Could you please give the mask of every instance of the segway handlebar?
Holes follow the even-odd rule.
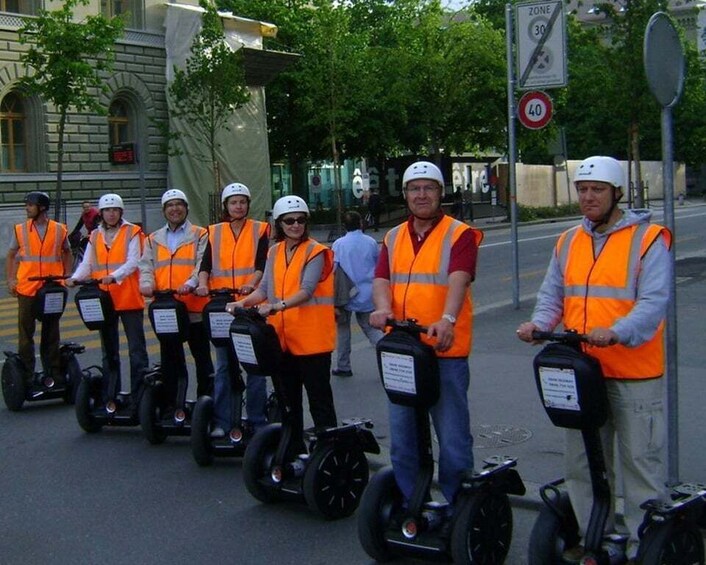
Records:
[[[536,330],[532,331],[532,338],[537,341],[550,341],[563,343],[571,345],[577,345],[580,343],[588,341],[588,336],[585,334],[580,334],[575,331],[555,332],[551,332]]]
[[[32,276],[28,277],[28,281],[42,281],[46,282],[55,281],[65,280],[71,277],[69,275],[46,275],[42,276]]]
[[[399,330],[414,334],[426,333],[428,331],[428,327],[419,325],[416,319],[410,318],[403,320],[397,320],[390,318],[388,318],[385,323],[386,326],[391,328],[394,330]]]
[[[247,286],[236,288],[222,287],[217,289],[213,289],[209,291],[209,296],[213,297],[234,295],[241,296],[245,296],[253,292],[254,288]]]

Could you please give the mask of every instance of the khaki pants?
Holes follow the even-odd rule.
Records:
[[[33,314],[33,305],[36,299],[30,296],[18,295],[18,352],[27,369],[26,382],[31,382],[35,371],[35,354],[34,335],[36,327],[36,321]],[[47,363],[54,378],[58,382],[62,382],[59,347],[60,342],[59,317],[42,322],[40,346],[40,355],[42,360],[43,370],[47,371]]]
[[[666,477],[665,452],[666,435],[664,378],[644,380],[628,380],[606,379],[609,404],[608,420],[601,430],[601,437],[613,500],[606,531],[614,530],[616,485],[624,498],[624,519],[630,535],[628,558],[635,557],[638,541],[638,528],[642,521],[644,512],[639,505],[651,498],[664,498]],[[592,503],[592,492],[587,460],[580,431],[567,429],[565,458],[567,487],[582,535],[588,525]],[[619,465],[622,481],[620,485],[616,484],[616,464]],[[618,453],[617,462],[613,454],[616,444]]]

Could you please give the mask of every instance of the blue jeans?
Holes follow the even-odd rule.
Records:
[[[337,345],[336,352],[337,356],[336,367],[338,371],[351,371],[350,357],[351,349],[351,329],[350,324],[353,313],[345,308],[337,308],[336,316],[337,326]],[[369,322],[370,312],[355,312],[356,319],[358,324],[368,339],[371,345],[375,346],[384,335],[382,331],[371,326]]]
[[[470,379],[470,375],[467,358],[439,358],[440,380],[440,396],[438,402],[430,410],[439,444],[439,456],[438,467],[441,490],[448,501],[453,503],[464,473],[473,467],[473,440],[470,430],[470,420],[467,393]],[[391,458],[397,484],[406,498],[411,498],[419,469],[419,461],[414,408],[389,403],[389,416],[391,439]]]
[[[233,389],[232,391],[229,361],[229,346],[215,347],[216,353],[216,364],[214,388],[214,416],[215,426],[220,427],[227,432],[234,427],[232,403]],[[267,398],[266,377],[257,375],[246,374],[246,409],[248,422],[257,430],[267,424],[266,405]],[[240,368],[233,353],[235,364],[234,370],[240,373]]]

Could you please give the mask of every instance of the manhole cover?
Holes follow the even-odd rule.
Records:
[[[532,437],[532,432],[527,429],[505,425],[482,424],[474,427],[473,433],[474,441],[474,448],[496,448],[523,443]]]

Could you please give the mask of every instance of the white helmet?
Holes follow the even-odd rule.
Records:
[[[301,198],[297,196],[285,196],[278,199],[275,203],[272,210],[273,219],[276,220],[281,216],[288,213],[297,212],[302,212],[309,216],[309,209],[305,201]]]
[[[418,161],[409,166],[405,171],[403,175],[402,186],[404,190],[408,182],[419,179],[436,181],[442,188],[444,185],[444,180],[441,170],[433,163],[426,161]]]
[[[122,198],[118,195],[113,193],[101,196],[98,202],[98,207],[99,211],[108,208],[119,208],[124,211],[124,206]]]
[[[188,200],[184,192],[180,190],[176,189],[169,189],[162,195],[161,199],[161,203],[163,208],[167,202],[171,200],[180,199],[184,201],[188,207]]]
[[[227,184],[222,191],[221,198],[222,204],[226,203],[229,197],[236,195],[240,195],[244,196],[248,198],[248,201],[251,197],[250,192],[247,186],[241,183],[236,183]]]
[[[605,182],[617,188],[621,188],[625,186],[625,174],[622,166],[619,161],[611,157],[603,156],[592,156],[582,161],[577,168],[574,174],[574,183],[582,181],[594,181]]]

